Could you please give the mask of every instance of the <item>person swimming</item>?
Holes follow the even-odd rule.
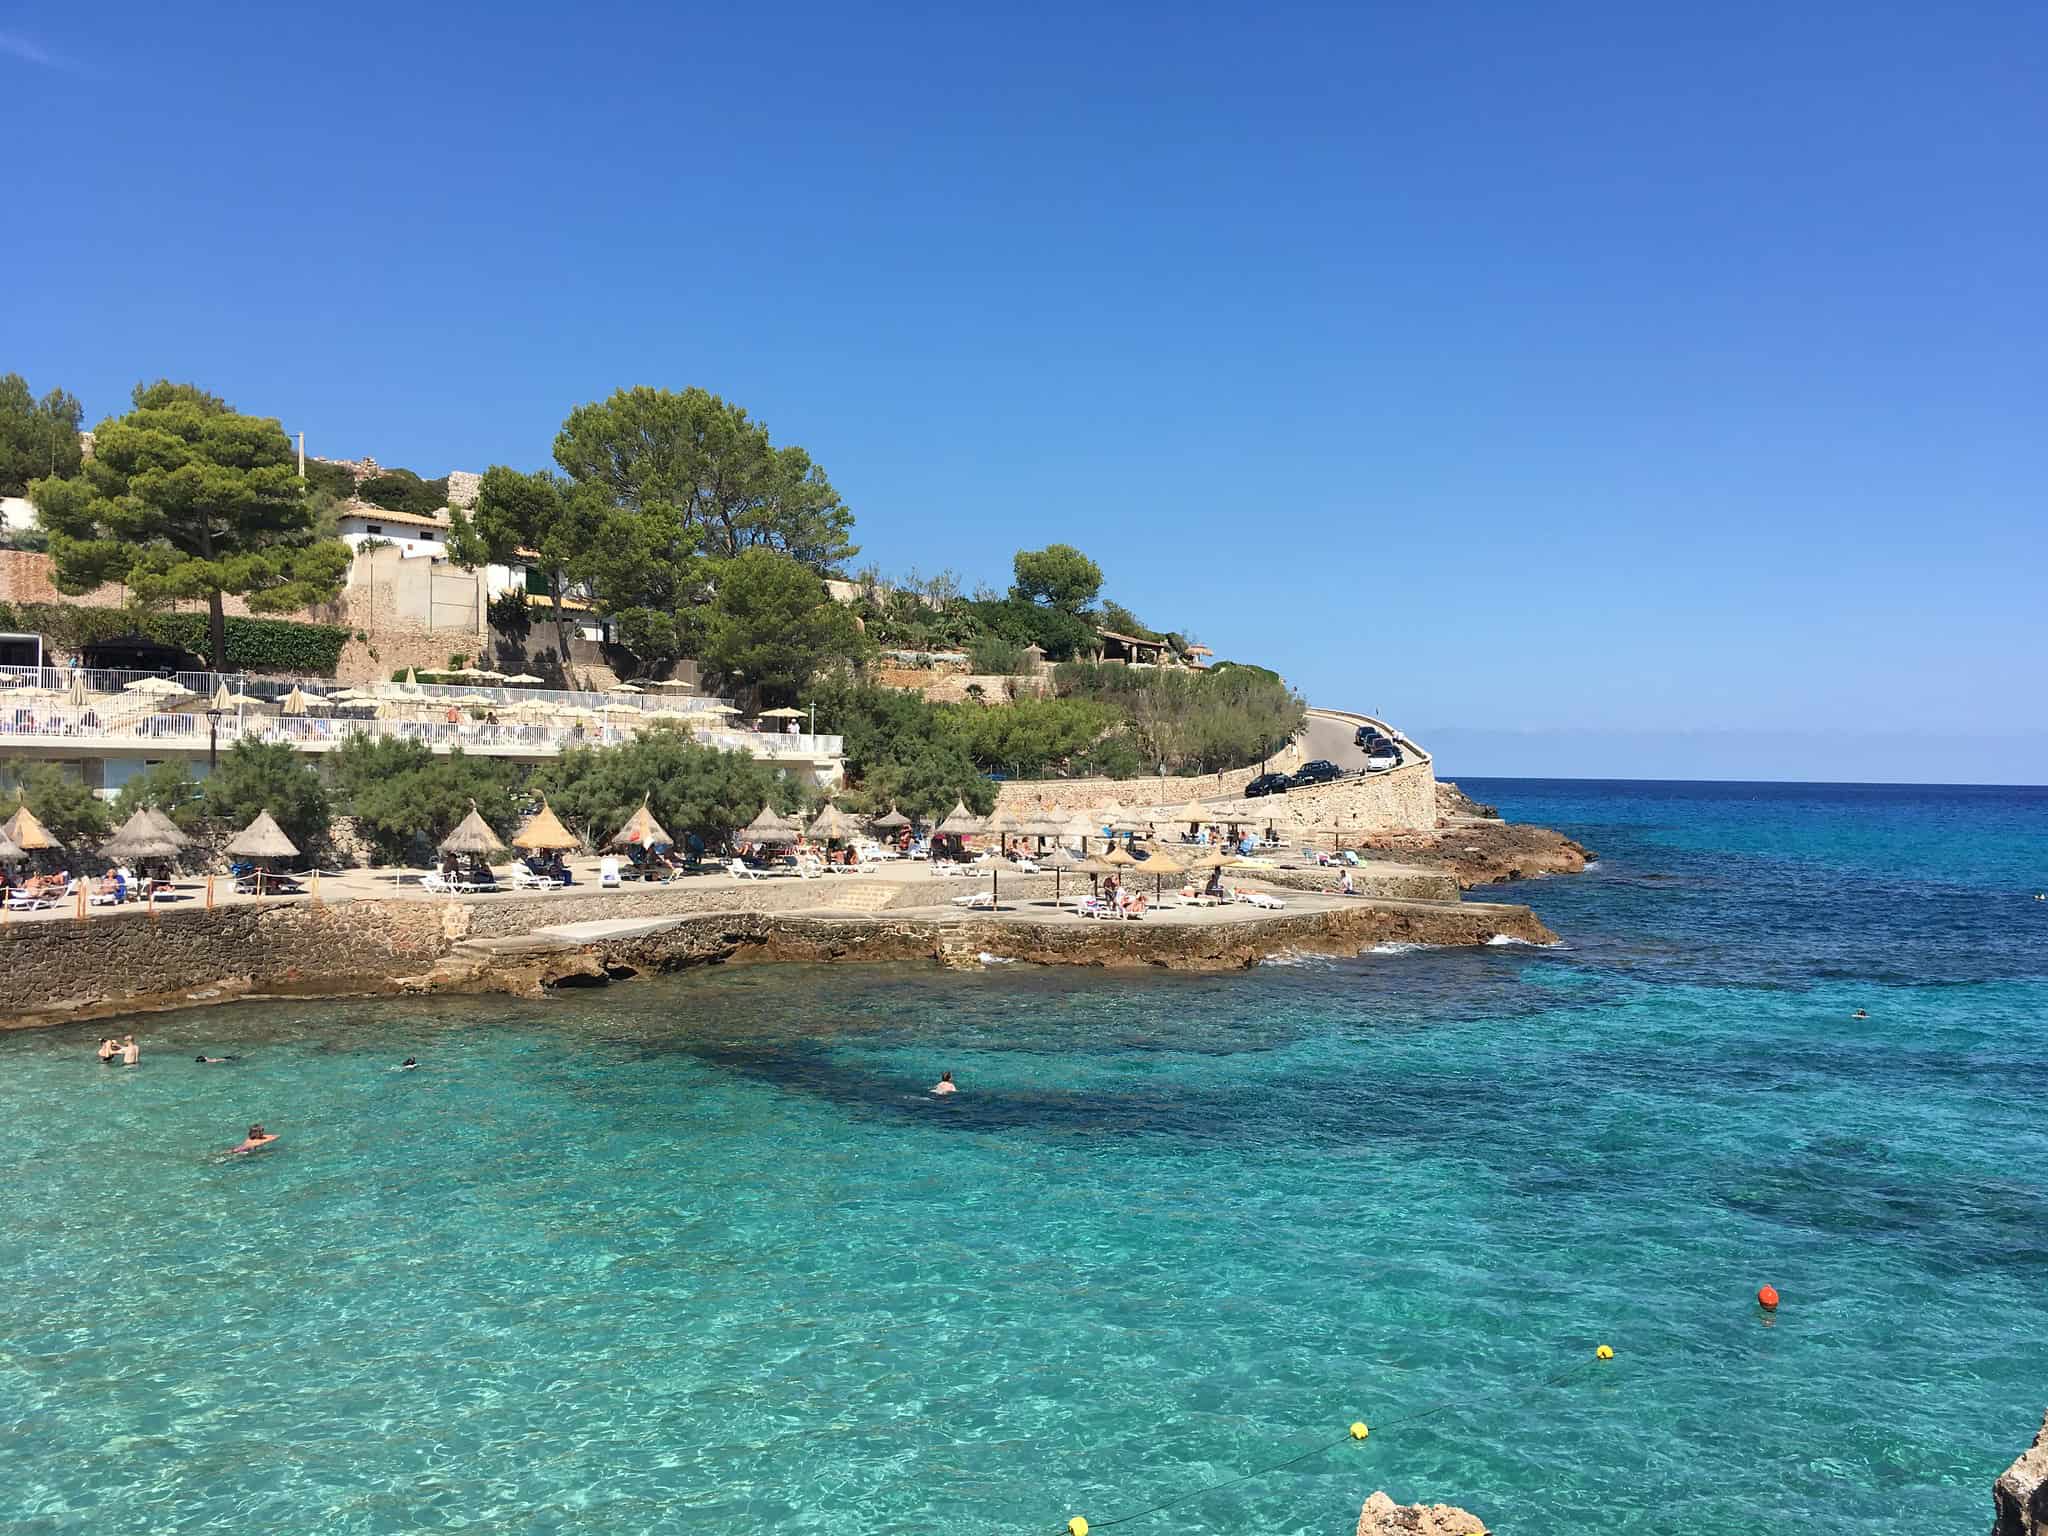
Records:
[[[118,1041],[111,1037],[101,1040],[98,1050],[98,1059],[102,1065],[112,1064],[119,1058],[121,1051]]]
[[[1857,1020],[1864,1020],[1868,1018],[1868,1013],[1864,1010],[1859,1008],[1853,1013],[1853,1018]]]
[[[195,1064],[228,1064],[238,1059],[231,1056],[213,1057],[202,1054],[195,1057]]]
[[[949,1095],[959,1091],[953,1080],[953,1073],[949,1070],[942,1073],[941,1080],[929,1091],[935,1095]]]
[[[419,1064],[415,1058],[408,1056],[400,1065],[396,1070],[406,1071],[407,1070],[418,1070]]]
[[[123,1043],[121,1047],[121,1060],[123,1065],[131,1067],[139,1065],[140,1050],[133,1034],[124,1037]]]
[[[250,1126],[245,1141],[230,1150],[230,1155],[248,1153],[265,1146],[279,1139],[277,1134],[267,1132],[260,1122]]]

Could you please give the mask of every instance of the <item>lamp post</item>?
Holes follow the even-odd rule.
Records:
[[[209,756],[208,763],[210,774],[217,766],[217,740],[218,726],[223,714],[219,708],[210,706],[206,711],[209,727]]]

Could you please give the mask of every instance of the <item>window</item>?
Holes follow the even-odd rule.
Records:
[[[381,535],[383,532],[383,526],[376,524],[368,524],[365,529],[369,535]]]

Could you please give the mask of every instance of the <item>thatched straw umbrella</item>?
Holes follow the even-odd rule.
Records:
[[[1155,875],[1155,895],[1163,893],[1163,880],[1169,876],[1184,876],[1191,868],[1165,849],[1157,850],[1136,866],[1138,873],[1151,873]]]
[[[1203,824],[1215,821],[1215,816],[1195,801],[1191,800],[1170,815],[1170,819],[1175,822],[1185,822],[1189,824],[1191,831],[1198,830]]]
[[[967,808],[963,798],[956,800],[956,805],[935,830],[944,835],[963,837],[976,835],[983,830],[984,823]]]
[[[161,809],[154,807],[143,807],[139,814],[147,816],[163,835],[181,849],[192,845],[194,840],[186,833]]]
[[[903,830],[911,826],[911,821],[893,803],[890,810],[886,815],[875,818],[870,824],[875,828],[891,830]]]
[[[0,863],[13,864],[22,861],[26,856],[25,852],[4,835],[0,833]]]
[[[1066,824],[1062,836],[1075,838],[1080,852],[1085,856],[1088,850],[1089,839],[1101,836],[1099,823],[1088,810],[1076,810]]]
[[[1013,810],[998,805],[982,825],[981,832],[997,834],[999,841],[998,851],[1007,854],[1007,836],[1024,831],[1027,825],[1026,819]]]
[[[739,832],[738,837],[745,842],[786,845],[796,843],[799,830],[798,825],[776,813],[772,807],[764,804],[762,811],[748,826]]]
[[[300,852],[279,826],[266,808],[226,845],[224,852],[232,857],[271,860],[294,857]],[[259,870],[256,875],[256,890],[260,895],[268,872]]]
[[[809,827],[808,832],[811,837],[824,839],[828,844],[832,841],[850,838],[858,828],[856,822],[837,806],[828,801]]]
[[[483,818],[472,799],[470,814],[437,846],[443,854],[473,857],[481,862],[487,860],[491,853],[504,851],[506,845]]]
[[[139,809],[102,844],[102,853],[111,860],[124,862],[174,858],[182,845],[177,839],[169,836],[147,809]]]
[[[543,797],[541,809],[521,827],[513,839],[513,847],[532,852],[563,852],[577,850],[581,845],[580,840],[566,829]]]
[[[643,796],[643,802],[606,846],[613,847],[627,847],[636,846],[645,849],[660,845],[673,845],[673,840],[652,814],[647,796]]]
[[[29,853],[62,849],[63,843],[47,830],[23,802],[16,812],[0,829],[0,835],[24,851]]]

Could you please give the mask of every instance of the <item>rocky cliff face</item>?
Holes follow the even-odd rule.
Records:
[[[1487,1536],[1487,1528],[1479,1518],[1462,1509],[1446,1505],[1396,1505],[1384,1491],[1375,1491],[1363,1505],[1355,1536]]]
[[[2043,1424],[2030,1449],[2023,1453],[1994,1484],[1995,1521],[1992,1536],[2048,1536],[2048,1415],[2044,1415]]]

